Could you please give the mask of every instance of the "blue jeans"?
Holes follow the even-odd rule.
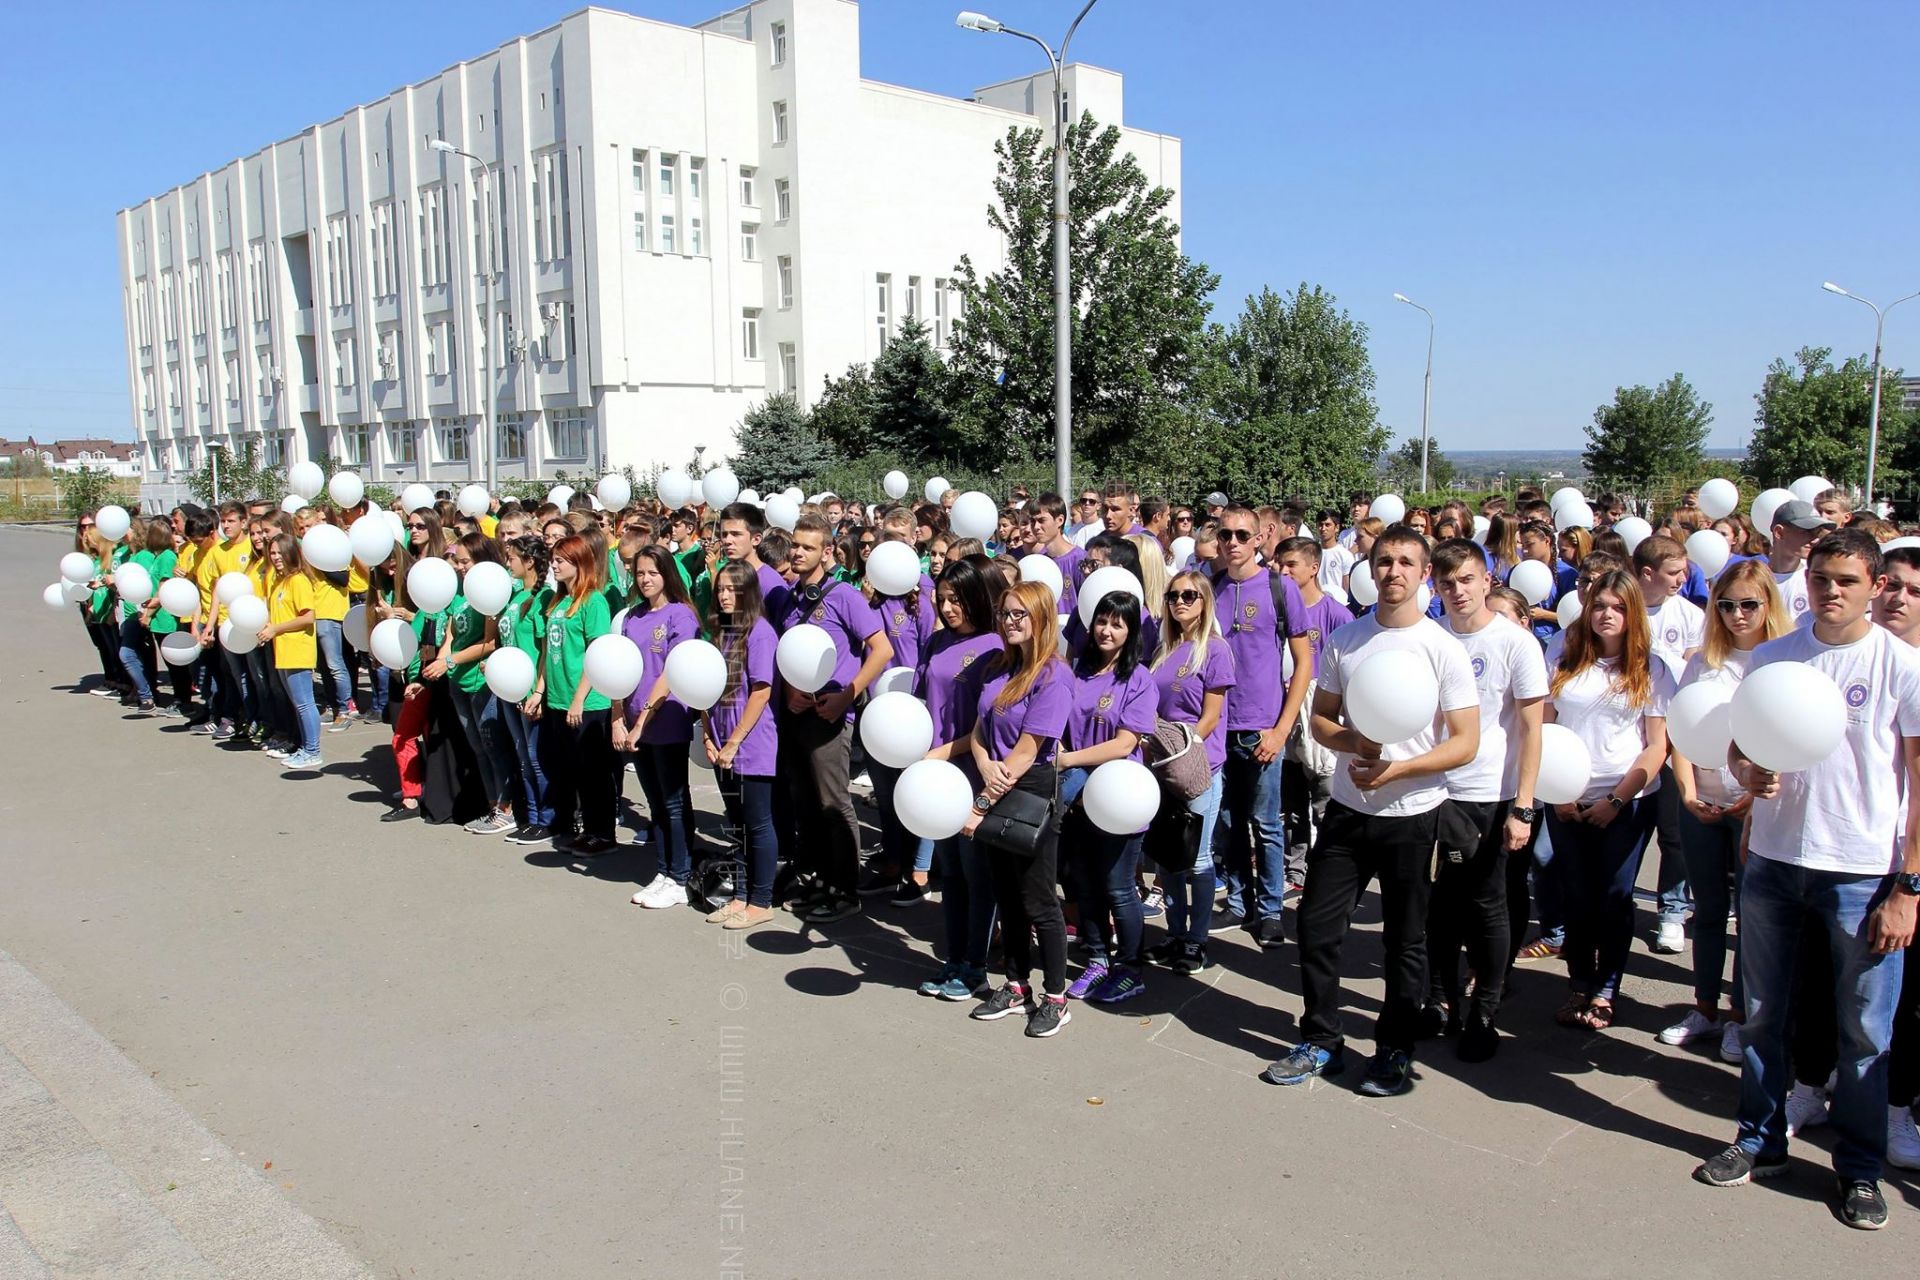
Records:
[[[691,871],[691,855],[687,835],[687,825],[692,809],[688,780],[688,744],[683,741],[663,744],[641,744],[633,754],[636,772],[647,802],[653,831],[661,849],[658,870],[678,885],[685,886]]]
[[[1868,914],[1887,895],[1892,877],[1811,870],[1753,855],[1745,867],[1741,888],[1740,959],[1745,991],[1744,1057],[1738,1111],[1738,1142],[1748,1153],[1773,1159],[1787,1152],[1785,1100],[1791,1084],[1787,1040],[1798,951],[1804,934],[1817,944],[1823,935],[1831,953],[1834,978],[1833,997],[1838,1031],[1838,1060],[1830,1110],[1835,1132],[1833,1168],[1842,1178],[1878,1181],[1885,1152],[1892,1022],[1901,987],[1903,960],[1901,953],[1874,954],[1867,931]]]
[[[324,675],[319,695],[326,708],[337,713],[353,711],[352,674],[345,661],[343,625],[340,621],[317,620],[315,625],[320,668]]]
[[[1189,811],[1203,817],[1196,864],[1188,871],[1168,871],[1164,877],[1166,893],[1166,929],[1169,937],[1204,945],[1208,938],[1214,892],[1213,834],[1217,823],[1223,786],[1223,771],[1214,771],[1208,791],[1187,804]]]
[[[148,629],[137,616],[123,618],[119,628],[118,656],[139,701],[143,704],[153,702],[151,683],[155,673],[149,668],[153,658],[153,642]]]
[[[1059,810],[1067,815],[1062,831],[1061,850],[1074,868],[1073,885],[1077,892],[1080,936],[1091,961],[1140,965],[1144,927],[1144,912],[1135,878],[1140,859],[1143,834],[1117,835],[1097,828],[1082,810],[1071,809],[1091,774],[1087,769],[1071,768],[1059,773]]]
[[[1242,913],[1250,921],[1281,916],[1285,882],[1285,836],[1281,819],[1282,761],[1279,756],[1264,765],[1253,758],[1260,734],[1251,730],[1228,734],[1228,754],[1222,773],[1222,790],[1218,820],[1225,833],[1219,874],[1226,886],[1229,907]]]
[[[1657,803],[1657,830],[1660,854],[1656,884],[1659,924],[1684,924],[1693,903],[1683,846],[1681,819],[1684,810],[1670,764],[1661,768],[1661,788],[1653,798]]]
[[[1739,840],[1742,819],[1735,817],[1712,823],[1703,823],[1683,808],[1679,818],[1681,847],[1686,859],[1686,881],[1691,885],[1695,903],[1693,930],[1694,985],[1696,1001],[1707,1008],[1716,1008],[1721,997],[1728,942],[1728,914],[1738,904],[1740,875]],[[1733,1007],[1744,1007],[1744,988],[1736,955],[1731,996]]]
[[[1564,944],[1566,918],[1562,882],[1566,862],[1556,860],[1556,853],[1547,823],[1543,820],[1536,826],[1537,834],[1531,859],[1532,882],[1535,912],[1539,922],[1541,938],[1555,945]]]
[[[1557,851],[1556,858],[1565,862],[1561,885],[1567,896],[1568,914],[1564,951],[1571,987],[1596,999],[1615,999],[1631,944],[1634,914],[1634,887],[1644,853],[1656,820],[1656,796],[1630,801],[1605,828],[1582,822],[1564,822],[1550,810],[1547,819]]]
[[[277,670],[278,683],[290,707],[292,719],[296,722],[300,752],[304,754],[317,754],[319,747],[319,717],[315,699],[312,668],[287,668]]]
[[[898,819],[894,803],[894,792],[903,770],[895,769],[869,757],[868,766],[874,789],[874,802],[879,814],[883,861],[897,868],[898,874],[904,879],[909,869],[924,874],[931,868],[935,842],[914,836]]]
[[[548,795],[548,783],[540,760],[538,747],[539,721],[527,717],[519,707],[499,706],[499,722],[505,732],[516,758],[524,808],[523,820],[528,825],[551,826],[553,819],[552,807]],[[384,673],[376,669],[376,690],[383,688]]]
[[[446,688],[458,722],[475,753],[483,787],[489,804],[496,810],[510,805],[512,796],[513,748],[501,719],[501,709],[490,689],[485,687],[470,691],[460,689],[455,681],[448,679]],[[515,707],[511,714],[522,715]]]
[[[778,844],[772,815],[776,781],[773,777],[741,775],[717,769],[716,778],[729,821],[739,830],[742,856],[734,868],[734,900],[756,907],[770,908],[772,887],[778,860]]]
[[[936,843],[935,848],[941,862],[941,894],[946,937],[946,962],[962,964],[974,971],[985,971],[997,910],[988,852],[963,835]]]

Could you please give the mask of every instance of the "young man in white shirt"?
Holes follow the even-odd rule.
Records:
[[[1318,512],[1315,526],[1316,540],[1321,548],[1321,561],[1319,579],[1324,589],[1344,597],[1347,577],[1355,561],[1354,552],[1339,539],[1342,531],[1338,514],[1330,508]]]
[[[1773,774],[1748,760],[1737,744],[1729,756],[1736,776],[1754,796],[1741,894],[1741,959],[1746,1008],[1737,1141],[1694,1171],[1696,1181],[1731,1187],[1787,1170],[1786,1097],[1790,1080],[1786,1033],[1793,1015],[1795,962],[1804,940],[1831,950],[1834,962],[1832,997],[1840,1036],[1832,1109],[1837,1208],[1843,1223],[1865,1230],[1885,1226],[1888,1208],[1878,1186],[1887,1137],[1888,1052],[1905,948],[1912,943],[1920,894],[1920,807],[1901,803],[1920,783],[1920,655],[1869,618],[1869,603],[1886,586],[1880,550],[1869,535],[1849,528],[1816,542],[1808,559],[1809,625],[1756,649],[1748,681],[1776,662],[1802,662],[1831,678],[1843,697],[1847,723],[1844,741],[1825,759],[1797,773]]]
[[[1530,632],[1491,611],[1487,603],[1494,583],[1481,549],[1468,539],[1449,539],[1433,550],[1434,588],[1446,611],[1445,624],[1466,651],[1479,697],[1479,746],[1473,760],[1446,774],[1447,796],[1438,836],[1440,856],[1428,913],[1430,1000],[1426,1012],[1427,1030],[1459,1031],[1458,1054],[1465,1061],[1486,1061],[1498,1050],[1493,1020],[1501,999],[1512,947],[1507,898],[1507,858],[1525,848],[1541,815],[1532,795],[1539,764],[1543,706],[1549,683],[1540,647]],[[1463,1008],[1459,955],[1462,945],[1476,980],[1470,1008]]]
[[[1920,1169],[1920,1131],[1916,1127],[1913,1105],[1920,1096],[1920,947],[1910,945],[1904,953],[1902,988],[1896,1008],[1889,1057],[1887,1163],[1906,1169]],[[1884,552],[1885,588],[1871,605],[1874,621],[1910,647],[1920,646],[1920,549],[1904,547]]]
[[[1322,652],[1311,732],[1338,757],[1325,819],[1310,859],[1308,880],[1299,909],[1300,954],[1305,1007],[1302,1042],[1262,1074],[1269,1083],[1294,1085],[1344,1069],[1339,957],[1360,893],[1377,876],[1384,919],[1386,998],[1375,1028],[1376,1052],[1359,1091],[1369,1096],[1393,1096],[1409,1089],[1419,1014],[1426,992],[1426,914],[1438,809],[1446,798],[1445,774],[1473,760],[1479,745],[1480,702],[1466,651],[1459,641],[1421,611],[1417,592],[1428,575],[1428,546],[1421,534],[1396,525],[1374,542],[1371,565],[1379,595],[1375,613],[1335,632]],[[1368,659],[1385,652],[1411,653],[1430,666],[1440,694],[1434,720],[1405,742],[1382,745],[1349,726],[1342,711],[1349,684]]]
[[[1779,505],[1773,516],[1769,532],[1768,562],[1795,625],[1799,626],[1810,612],[1805,557],[1808,549],[1818,537],[1836,527],[1832,521],[1821,515],[1810,502],[1792,500]]]
[[[1680,594],[1688,578],[1689,562],[1684,547],[1676,540],[1658,534],[1645,537],[1633,551],[1633,570],[1647,607],[1652,649],[1676,676],[1686,668],[1685,656],[1704,642],[1705,612]],[[1652,949],[1661,954],[1677,954],[1685,950],[1685,925],[1691,904],[1680,840],[1680,790],[1674,782],[1670,765],[1661,766],[1661,787],[1656,801],[1660,858],[1657,874],[1658,918]]]

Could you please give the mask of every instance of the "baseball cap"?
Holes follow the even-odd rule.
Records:
[[[1776,525],[1786,525],[1810,532],[1836,528],[1835,522],[1821,515],[1810,502],[1796,499],[1781,504],[1774,512],[1773,521]]]
[[[1227,495],[1219,491],[1213,491],[1208,494],[1204,502],[1205,506],[1224,506],[1229,504],[1229,499]]]

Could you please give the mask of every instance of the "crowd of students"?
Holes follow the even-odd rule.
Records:
[[[1657,952],[1693,951],[1695,1006],[1658,1035],[1663,1044],[1709,1043],[1742,1069],[1737,1141],[1694,1172],[1719,1187],[1781,1171],[1789,1136],[1831,1122],[1840,1217],[1857,1228],[1883,1225],[1882,1161],[1919,1169],[1920,1025],[1912,949],[1920,854],[1907,796],[1920,771],[1920,553],[1883,520],[1854,517],[1838,491],[1780,504],[1766,530],[1683,503],[1647,528],[1611,495],[1593,504],[1592,528],[1565,525],[1540,491],[1408,513],[1388,526],[1357,496],[1346,512],[1238,504],[1219,492],[1188,508],[1114,484],[1065,497],[1014,490],[986,542],[953,534],[945,501],[860,507],[823,494],[782,530],[746,501],[715,509],[502,503],[469,517],[446,498],[409,512],[391,558],[329,574],[302,563],[302,535],[320,521],[348,528],[371,509],[228,502],[139,519],[113,544],[83,518],[74,544],[97,568],[81,613],[100,657],[105,695],[312,771],[324,736],[375,723],[388,730],[399,785],[383,821],[461,822],[466,831],[596,859],[616,850],[623,775],[636,774],[655,871],[631,901],[655,910],[697,903],[720,929],[754,929],[787,909],[812,926],[846,919],[877,893],[908,909],[939,888],[942,966],[919,990],[1048,1038],[1070,1021],[1072,1002],[1121,1003],[1158,978],[1207,970],[1212,932],[1238,926],[1263,950],[1285,943],[1284,904],[1296,900],[1303,1039],[1261,1075],[1292,1086],[1345,1068],[1341,954],[1361,894],[1378,885],[1386,987],[1360,1092],[1387,1097],[1410,1087],[1419,1042],[1447,1037],[1467,1063],[1495,1056],[1499,1010],[1516,965],[1563,960],[1569,985],[1557,1022],[1599,1033],[1617,1020],[1643,854],[1659,833]],[[1743,757],[1691,761],[1667,738],[1667,709],[1681,689],[1740,680],[1772,662],[1803,662],[1830,675],[1848,707],[1843,747],[1804,771],[1777,776]],[[902,771],[861,757],[856,717],[890,670],[924,702],[935,729],[929,757],[959,764],[978,791],[962,834],[937,842],[914,836],[896,810]],[[1431,672],[1439,697],[1434,720],[1397,744],[1368,740],[1344,706],[1362,663],[1388,652]],[[1113,833],[1090,819],[1081,798],[1095,769],[1112,760],[1145,761],[1160,779],[1160,811],[1142,831]],[[504,565],[514,587],[504,610],[416,607],[408,571],[427,558]],[[1544,724],[1564,725],[1592,758],[1587,789],[1569,804],[1536,800]],[[703,637],[725,656],[725,692],[703,712],[674,698],[665,666],[676,646]],[[778,637],[807,622],[834,643],[832,678],[805,693],[779,676]],[[644,668],[630,696],[609,700],[586,675],[588,646],[614,632],[635,642]],[[115,598],[113,571],[127,561],[198,589],[183,613]],[[348,625],[355,604],[370,623],[398,618],[419,643],[404,669],[380,668]],[[717,852],[696,835],[689,763],[703,759],[718,782],[730,847]],[[864,579],[867,557],[889,541],[911,544],[924,570],[906,594],[882,595]],[[535,682],[518,705],[491,691],[486,661],[509,647],[527,655]],[[1734,555],[1710,580],[1688,561],[1683,539],[1705,526],[1724,532]],[[252,643],[230,637],[231,574],[268,605]],[[1110,565],[1141,584],[1080,607],[1076,589]],[[870,779],[879,839],[864,852],[853,787]],[[1524,595],[1506,583],[1529,560],[1546,566],[1552,589]]]

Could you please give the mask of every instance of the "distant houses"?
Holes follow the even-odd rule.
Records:
[[[42,468],[50,473],[79,471],[84,469],[103,470],[118,478],[139,479],[141,472],[135,457],[133,444],[102,439],[77,439],[38,441],[30,436],[24,440],[0,440],[0,469],[14,473]]]

